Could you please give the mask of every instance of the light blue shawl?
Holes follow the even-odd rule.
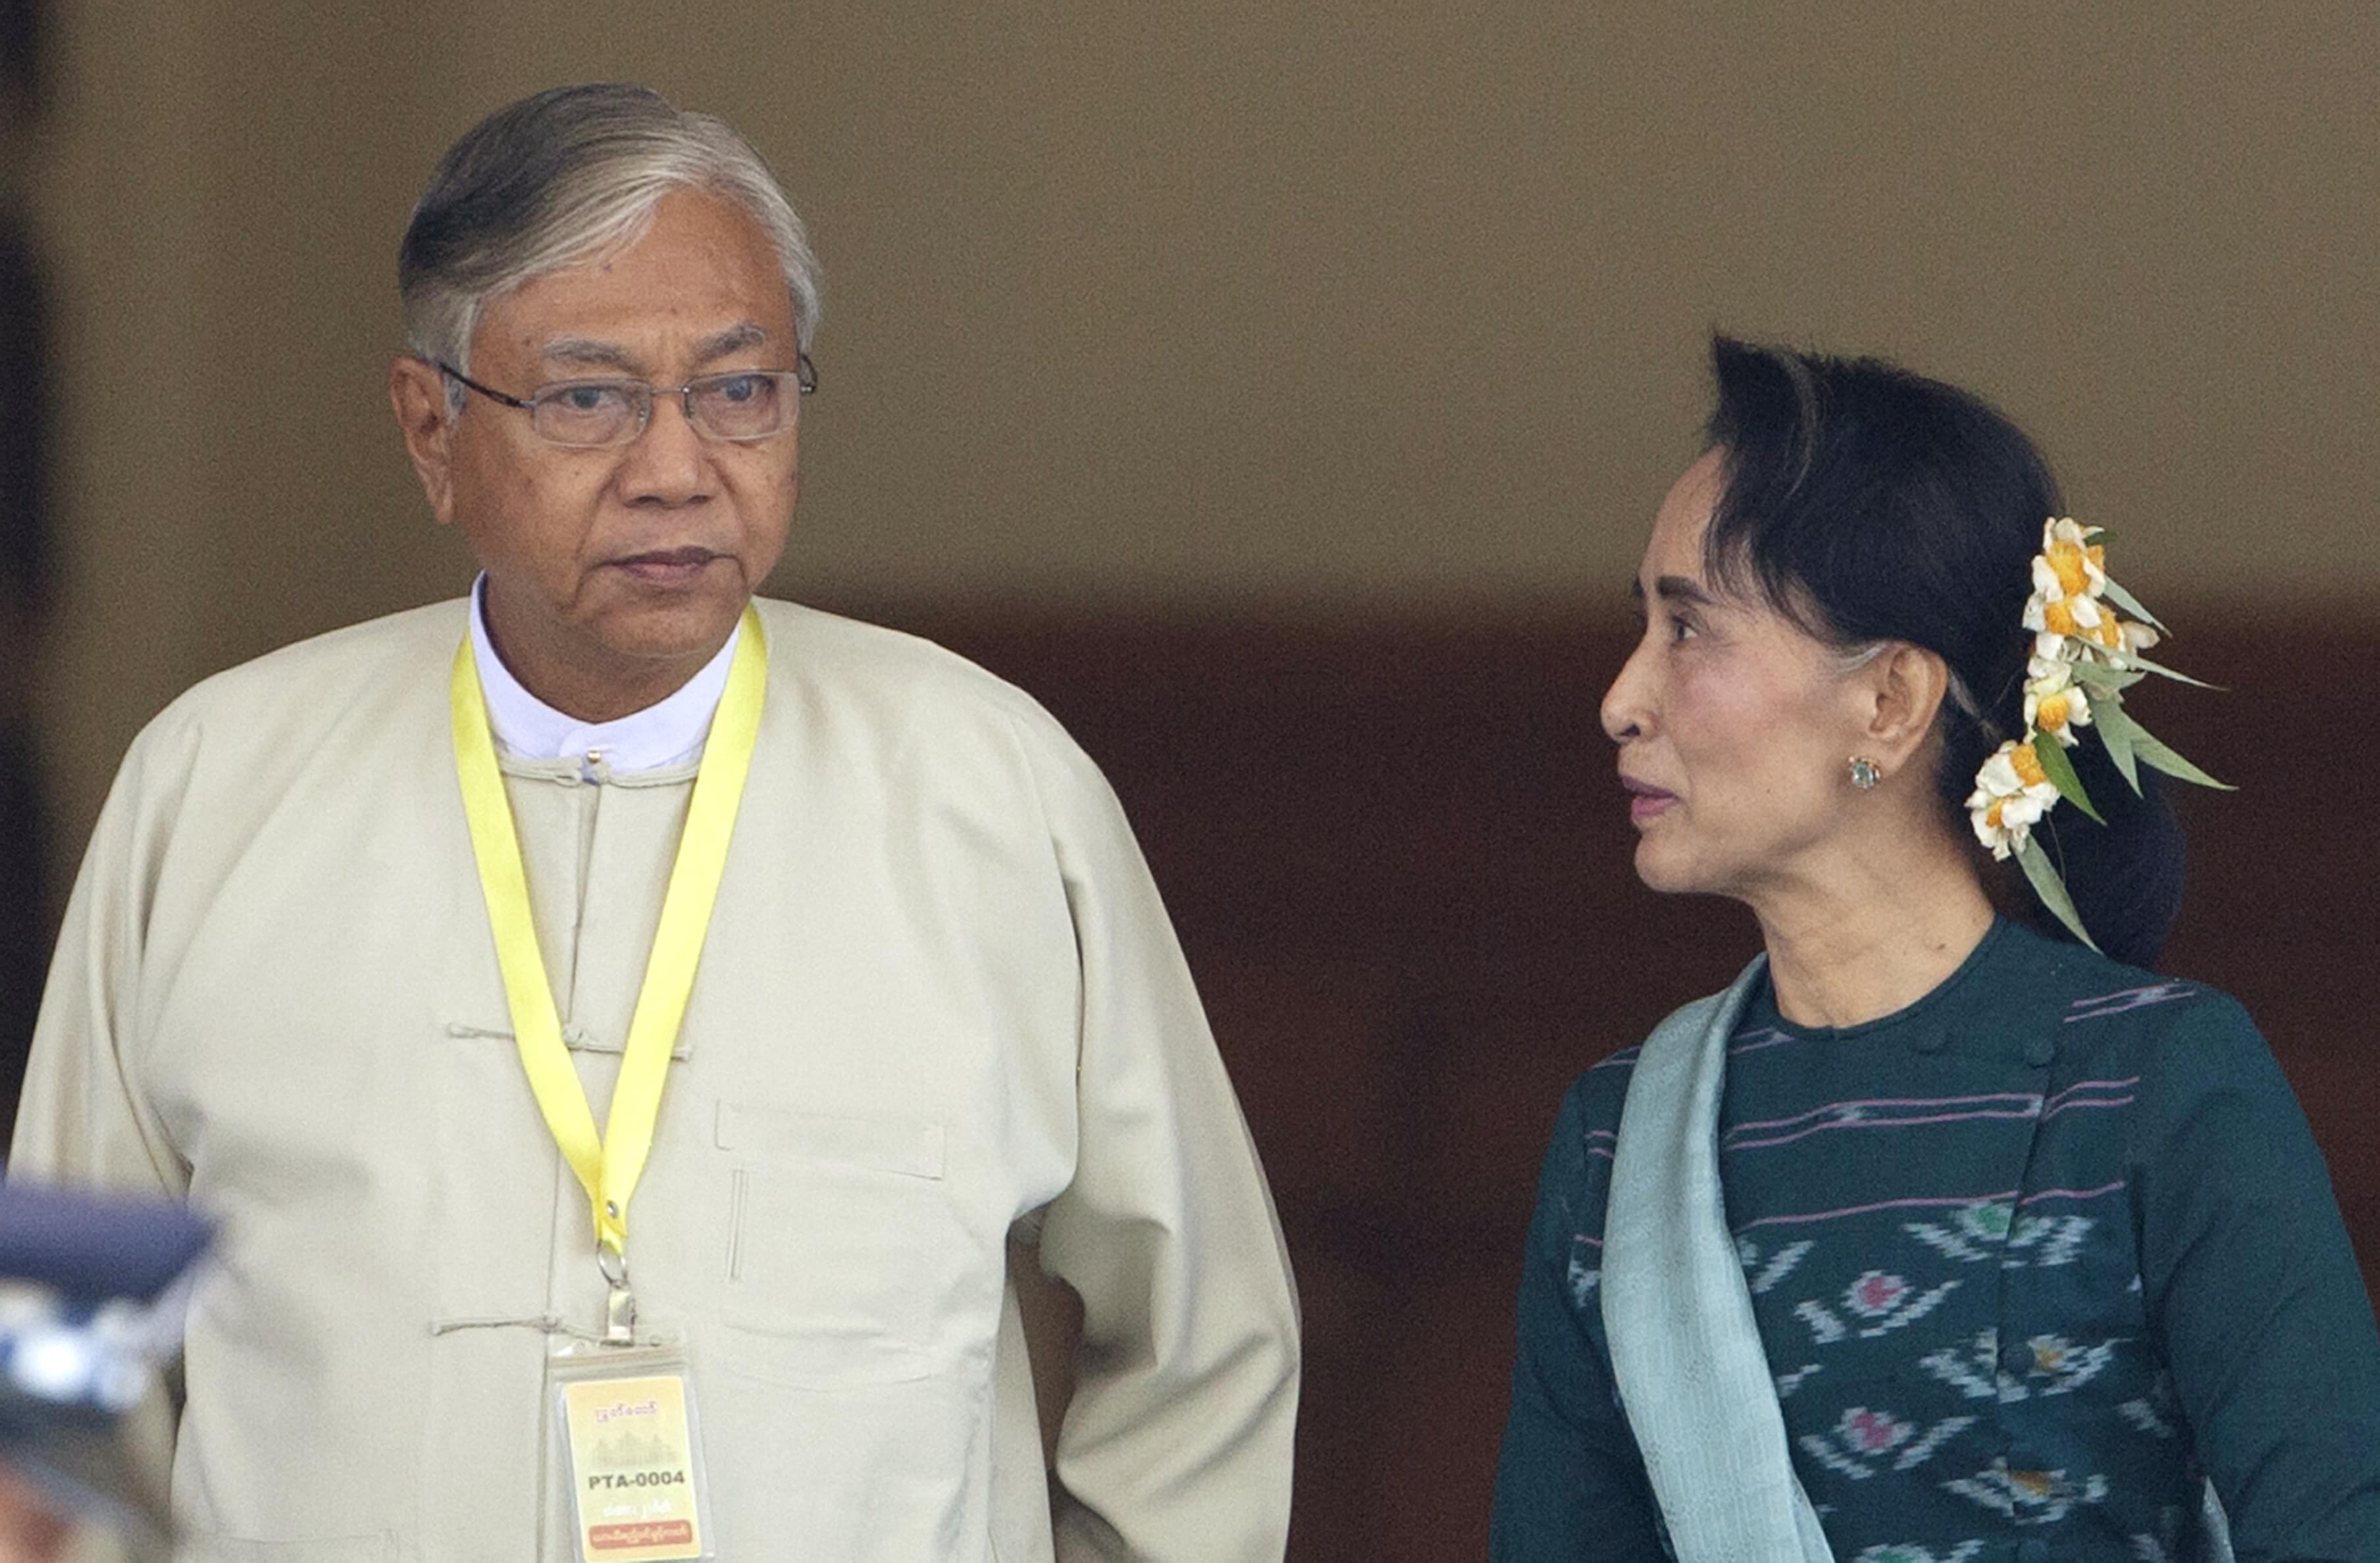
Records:
[[[1786,1432],[1734,1241],[1728,1230],[1717,1158],[1717,1128],[1729,1038],[1767,963],[1762,956],[1725,991],[1676,1011],[1647,1037],[1633,1070],[1620,1122],[1604,1230],[1600,1301],[1619,1395],[1643,1456],[1652,1489],[1681,1563],[1832,1563],[1833,1555],[1791,1462]]]

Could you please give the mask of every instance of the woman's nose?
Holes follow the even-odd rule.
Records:
[[[1642,640],[1627,659],[1602,699],[1599,715],[1604,731],[1617,744],[1641,735],[1646,729],[1650,709],[1648,700],[1651,683],[1648,670],[1643,665],[1648,648]]]

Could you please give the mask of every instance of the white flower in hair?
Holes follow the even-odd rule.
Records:
[[[2031,669],[2039,670],[2025,685],[2024,721],[2028,732],[2049,734],[2069,748],[2081,743],[2076,729],[2092,723],[2090,698],[2082,686],[2074,681],[2070,663],[2060,660],[2046,662],[2035,658]]]
[[[2048,777],[2033,744],[2007,741],[1978,771],[1976,788],[1967,802],[1976,836],[1997,859],[2005,859],[2026,847],[2032,829],[2058,801],[2060,792]]]
[[[2033,572],[2036,590],[2052,589],[2060,597],[2104,597],[2107,583],[2103,548],[2090,542],[2101,528],[2084,527],[2070,518],[2053,519],[2045,523],[2042,552],[2034,560]]]
[[[2045,524],[2042,550],[2030,567],[2034,590],[2025,605],[2022,623],[2036,633],[2035,655],[2046,658],[2080,656],[2083,646],[2120,651],[2123,644],[2115,613],[2101,604],[2107,589],[2104,547],[2089,542],[2098,528],[2085,528],[2070,519],[2052,519]]]
[[[2032,590],[2021,620],[2034,637],[2023,687],[2024,740],[2005,742],[1982,766],[1967,806],[1977,839],[1998,859],[2016,858],[2043,903],[2086,944],[2091,944],[2058,867],[2033,836],[2033,829],[2062,797],[2095,820],[2101,818],[2066,751],[2081,745],[2080,728],[2094,727],[2120,778],[2137,792],[2142,765],[2198,784],[2224,786],[2153,737],[2123,710],[2123,691],[2151,672],[2194,683],[2141,655],[2161,639],[2152,615],[2107,575],[2102,529],[2055,517],[2045,522],[2041,552],[2031,562]]]

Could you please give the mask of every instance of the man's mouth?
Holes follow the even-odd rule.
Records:
[[[677,584],[692,579],[712,563],[727,556],[701,547],[685,547],[676,549],[654,550],[621,557],[612,562],[613,565],[638,579],[654,584]]]

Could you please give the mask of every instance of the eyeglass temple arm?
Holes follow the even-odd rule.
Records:
[[[516,397],[476,382],[443,360],[433,360],[433,367],[468,388],[503,405],[519,409],[530,409],[534,405],[532,401]]]

